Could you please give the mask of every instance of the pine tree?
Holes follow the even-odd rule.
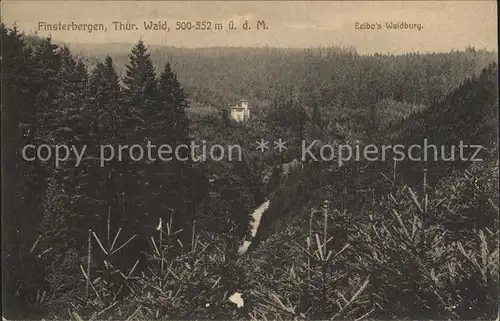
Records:
[[[170,128],[170,141],[173,143],[184,143],[187,141],[189,133],[189,125],[186,113],[186,108],[188,107],[187,96],[177,78],[176,74],[171,68],[170,63],[167,63],[163,72],[161,73],[159,81],[159,100],[161,111],[166,117],[167,126]]]
[[[147,128],[146,123],[150,120],[154,120],[154,113],[151,112],[155,105],[157,84],[155,72],[150,55],[147,51],[147,48],[141,39],[133,48],[129,57],[129,64],[126,65],[126,74],[123,80],[125,98],[127,105],[131,108],[132,126],[136,127],[138,134],[138,138],[145,139],[139,134],[147,134]]]
[[[99,61],[96,65],[89,80],[89,85],[90,91],[95,103],[102,109],[105,108],[111,109],[113,103],[116,103],[119,97],[120,91],[119,79],[111,57],[108,55],[103,63]]]
[[[95,119],[97,130],[96,146],[99,145],[103,146],[108,144],[115,146],[127,140],[129,129],[125,126],[128,107],[123,102],[120,95],[121,91],[118,77],[111,57],[107,56],[104,62],[98,62],[92,72],[89,82],[89,98],[92,104],[96,106],[95,115]],[[95,176],[97,183],[97,194],[99,199],[103,200],[105,209],[101,207],[100,226],[103,232],[108,219],[101,214],[110,214],[113,226],[118,225],[122,221],[125,208],[126,200],[123,194],[125,183],[124,179],[128,172],[128,163],[118,161],[115,157],[104,165]]]
[[[168,164],[158,166],[153,178],[155,188],[162,192],[158,195],[162,200],[157,203],[161,206],[155,209],[162,216],[169,215],[174,212],[177,218],[178,228],[183,228],[188,230],[194,216],[194,210],[191,206],[196,203],[193,191],[195,186],[191,186],[195,181],[193,178],[197,175],[194,171],[191,156],[185,153],[180,158],[187,158],[188,162],[173,158]],[[157,120],[155,128],[158,144],[167,143],[173,146],[177,146],[181,144],[189,144],[189,122],[185,111],[188,106],[187,96],[184,91],[175,73],[172,69],[170,63],[167,63],[159,78],[157,109]],[[184,188],[175,188],[182,186]]]
[[[1,22],[0,29],[2,49],[1,54],[1,86],[2,124],[1,128],[2,142],[2,184],[9,187],[2,189],[2,245],[3,315],[9,319],[22,318],[25,314],[26,300],[31,290],[30,286],[38,286],[37,279],[31,271],[32,267],[28,264],[30,248],[37,237],[33,231],[37,228],[36,211],[39,207],[37,190],[31,190],[28,186],[33,183],[33,178],[29,175],[33,170],[33,165],[22,158],[21,151],[25,144],[32,142],[33,132],[37,118],[33,108],[35,94],[31,92],[34,69],[31,57],[32,51],[26,46],[23,35],[15,28],[9,29]]]
[[[55,145],[75,146],[79,152],[85,147],[89,149],[96,146],[96,137],[95,126],[92,126],[95,115],[95,108],[87,101],[88,88],[87,84],[88,76],[85,66],[82,61],[75,58],[66,46],[59,50],[60,66],[57,76],[59,83],[56,90],[55,105],[51,112],[51,122],[46,125],[51,134],[51,140]],[[77,160],[73,152],[69,152],[68,159],[54,168],[52,172],[52,177],[69,199],[65,210],[73,217],[65,219],[81,228],[66,241],[81,245],[85,243],[87,227],[92,227],[96,218],[100,211],[99,200],[96,194],[96,182],[93,176],[98,173],[97,160],[88,157],[91,151],[86,150],[82,161],[77,166]]]
[[[157,84],[155,72],[150,56],[143,42],[139,41],[133,48],[129,57],[129,62],[126,67],[126,74],[123,80],[123,97],[126,110],[122,115],[125,119],[124,125],[127,131],[127,141],[131,144],[144,144],[155,136],[155,130],[152,124],[158,120],[157,106],[156,102]],[[152,207],[156,198],[155,192],[151,183],[153,174],[153,170],[145,159],[135,161],[127,157],[123,166],[127,165],[127,173],[121,173],[124,177],[124,188],[121,192],[127,202],[124,209],[127,222],[136,228],[139,221],[145,229],[154,228],[154,215]]]
[[[50,178],[43,204],[44,210],[40,225],[40,235],[42,235],[41,246],[44,250],[54,246],[55,248],[54,252],[63,252],[62,248],[66,250],[72,245],[75,246],[73,236],[74,231],[72,228],[70,219],[71,213],[68,212],[68,204],[70,201],[68,197],[55,178]]]
[[[53,109],[55,108],[57,96],[57,92],[59,88],[60,82],[58,75],[61,64],[61,59],[58,46],[53,44],[50,38],[46,38],[39,41],[33,56],[34,66],[33,84],[31,88],[32,92],[36,93],[36,97],[34,103],[35,112],[37,113],[37,120],[31,134],[38,139],[47,141],[51,139],[51,133],[45,125],[50,124],[54,117]]]
[[[72,203],[74,201],[62,188],[55,178],[51,178],[48,184],[43,204],[44,209],[39,228],[40,241],[38,245],[38,262],[37,260],[38,272],[36,275],[43,281],[44,287],[36,290],[45,290],[52,294],[67,296],[71,290],[75,289],[79,281],[79,276],[75,268],[78,262],[78,256],[82,254],[77,251],[78,245],[78,241],[75,237],[80,231],[82,226],[78,224],[79,220],[74,215]]]
[[[27,114],[25,114],[26,127],[24,143],[37,145],[54,143],[54,137],[51,127],[55,120],[55,112],[58,87],[60,83],[57,75],[60,67],[60,57],[57,46],[52,43],[50,38],[38,40],[34,51],[29,62],[30,72],[28,91],[27,96],[31,104],[26,110]],[[39,159],[29,163],[25,163],[23,199],[28,215],[35,215],[43,211],[42,205],[46,187],[46,180],[50,175],[50,168],[48,163],[42,163]],[[30,219],[30,225],[38,224],[38,220]],[[27,238],[28,242],[33,242],[34,235]],[[32,234],[32,231],[37,228],[30,228],[28,233]]]
[[[31,51],[24,46],[23,35],[15,28],[8,30],[2,22],[0,27],[2,47],[1,71],[2,101],[2,167],[3,183],[10,187],[4,191],[4,204],[3,211],[5,220],[4,224],[11,222],[12,226],[8,224],[5,230],[6,236],[1,239],[13,241],[17,239],[17,233],[10,233],[16,230],[24,230],[22,221],[22,217],[27,213],[26,209],[20,208],[11,202],[17,198],[24,199],[23,186],[27,182],[23,172],[30,167],[22,158],[20,152],[30,136],[35,118],[32,109],[33,96],[29,91],[32,76]],[[10,246],[4,246],[5,251],[9,252]],[[21,245],[17,244],[17,251],[21,250]],[[26,205],[24,201],[21,205]]]

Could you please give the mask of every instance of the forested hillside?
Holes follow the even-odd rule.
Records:
[[[225,109],[243,98],[250,100],[250,105],[261,113],[260,109],[267,110],[273,103],[288,100],[296,101],[311,117],[315,112],[315,117],[323,118],[324,126],[352,139],[372,139],[371,125],[361,126],[373,122],[373,113],[380,114],[379,121],[383,127],[439,100],[469,77],[476,75],[496,59],[496,53],[478,51],[471,47],[458,51],[447,53],[391,55],[358,55],[353,48],[341,48],[333,47],[302,49],[265,48],[202,48],[196,49],[153,46],[150,49],[152,62],[156,69],[161,69],[167,61],[171,63],[186,91],[191,102],[189,112],[204,115]],[[76,55],[80,56],[91,66],[108,54],[112,57],[119,75],[123,75],[128,58],[128,47],[124,44],[94,45],[76,45],[68,44]]]
[[[199,103],[212,105],[221,108],[233,103],[243,96],[256,104],[265,104],[278,97],[306,97],[308,105],[315,102],[325,107],[362,107],[372,99],[381,100],[385,98],[417,104],[428,104],[442,97],[456,87],[467,77],[477,73],[496,59],[496,53],[477,51],[473,48],[447,53],[423,54],[414,53],[396,56],[379,54],[371,55],[359,55],[352,49],[332,47],[303,49],[267,48],[203,48],[197,49],[150,46],[151,59],[157,70],[168,62],[172,64],[191,99]],[[68,44],[76,55],[83,55],[91,66],[109,54],[113,59],[119,75],[124,73],[130,46],[125,44],[93,45]],[[373,97],[366,97],[368,87],[374,88]]]
[[[187,49],[148,46],[140,40],[136,45],[59,46],[50,39],[29,37],[2,24],[2,186],[2,191],[3,314],[10,319],[140,320],[193,319],[452,319],[494,319],[498,312],[498,69],[495,53],[468,50],[450,53],[391,55],[357,55],[353,49],[325,48],[299,49],[253,48],[219,48]],[[425,140],[447,146],[461,143],[482,145],[481,161],[350,160],[342,164],[301,159],[301,142],[315,140],[324,145],[412,144]],[[103,161],[98,156],[103,146],[161,144],[180,145],[192,141],[223,145],[238,144],[243,148],[241,161],[194,161],[186,153],[168,161],[140,159],[133,153]],[[62,162],[27,160],[22,151],[29,145],[47,144],[53,153],[63,144],[73,147]],[[239,123],[230,119],[227,107],[242,98],[249,98],[253,113],[250,121]],[[253,241],[243,255],[237,250],[254,225],[249,215],[262,204],[267,204]],[[271,142],[271,148],[265,153],[254,148],[260,139]],[[288,142],[286,151],[274,150],[272,143],[280,139]],[[242,296],[244,304],[234,304],[233,295]],[[28,156],[40,158],[33,147]]]

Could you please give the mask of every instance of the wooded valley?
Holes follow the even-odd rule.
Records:
[[[257,320],[312,319],[351,320],[374,319],[495,319],[498,315],[499,232],[498,227],[498,54],[470,47],[446,53],[391,55],[384,54],[360,55],[352,48],[331,47],[302,49],[221,47],[196,49],[150,46],[146,43],[94,45],[58,44],[49,39],[25,34],[2,24],[2,191],[3,314],[6,319],[142,320],[189,319],[246,319]],[[439,145],[482,144],[481,162],[449,161],[350,161],[339,167],[337,163],[302,161],[300,147],[303,140],[335,144],[419,144],[425,139]],[[224,145],[239,144],[244,149],[242,161],[135,161],[129,155],[100,166],[98,158],[99,146],[110,144],[143,144],[147,141],[175,145],[193,141]],[[27,144],[88,146],[87,157],[77,166],[73,156],[56,168],[53,163],[23,160],[22,151]],[[243,256],[237,249],[251,231],[251,213],[269,200],[254,239]],[[229,117],[229,106],[248,98],[253,114],[247,122],[237,122]],[[268,150],[264,153],[256,149],[257,140],[286,141],[287,151]],[[238,305],[229,299],[234,292],[242,295],[244,305]]]

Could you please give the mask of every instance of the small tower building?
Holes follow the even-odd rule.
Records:
[[[241,99],[240,103],[234,106],[231,106],[231,116],[235,121],[242,122],[248,120],[250,117],[250,109],[248,100],[242,99]]]

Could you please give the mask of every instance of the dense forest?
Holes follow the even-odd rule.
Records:
[[[55,44],[51,39],[31,36],[2,25],[2,252],[3,314],[8,319],[142,320],[189,319],[494,319],[498,312],[498,70],[495,53],[472,49],[446,53],[393,55],[358,55],[354,49],[330,48],[292,49],[260,48],[215,48],[193,49],[148,46],[144,44],[91,46]],[[481,162],[453,161],[351,161],[344,164],[301,161],[300,141],[313,139],[334,144],[415,144],[426,138],[436,144],[482,144]],[[123,144],[187,144],[191,140],[223,145],[240,144],[244,149],[242,161],[137,161],[130,155],[99,165],[99,146]],[[76,153],[61,163],[23,160],[22,149],[29,144],[70,145],[77,151],[88,145],[85,159],[80,163]],[[239,244],[250,232],[251,212],[266,201],[269,206],[261,220],[255,240],[243,256],[238,253]],[[227,107],[242,98],[250,99],[252,118],[241,124],[230,119]],[[287,140],[287,152],[255,150],[256,140]],[[244,298],[243,306],[229,299],[235,292]]]
[[[234,47],[190,49],[186,48],[151,46],[150,51],[154,67],[160,70],[167,62],[171,63],[192,99],[205,103],[231,103],[243,96],[260,103],[271,100],[280,95],[304,96],[306,91],[313,91],[308,98],[322,99],[321,103],[332,102],[333,97],[342,96],[337,99],[351,105],[355,100],[348,95],[357,96],[360,92],[364,94],[364,87],[376,84],[381,99],[388,98],[417,103],[429,103],[447,93],[461,83],[464,76],[476,73],[496,59],[495,53],[478,50],[471,47],[459,52],[425,54],[411,53],[403,55],[359,55],[352,49],[333,47],[302,49],[270,48],[242,48]],[[90,66],[110,55],[116,65],[118,74],[124,74],[130,48],[130,45],[97,45],[67,44],[75,54],[82,55]]]

